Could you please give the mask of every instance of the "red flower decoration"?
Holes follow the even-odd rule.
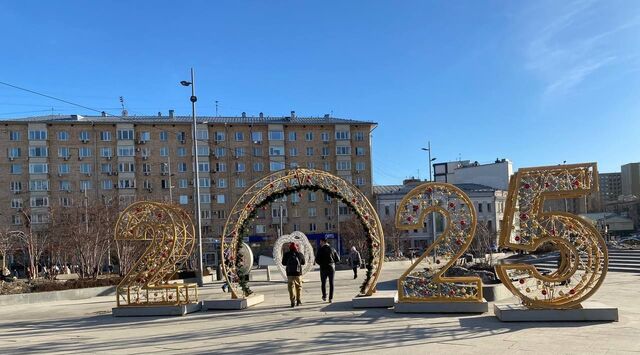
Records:
[[[520,213],[520,219],[522,220],[526,220],[528,219],[528,215],[526,213],[522,213],[521,215]]]
[[[524,279],[520,279],[519,282],[520,284],[524,284],[525,282],[525,280]]]
[[[457,245],[461,245],[462,243],[463,242],[459,239],[457,239],[456,242]]]
[[[414,212],[418,211],[419,210],[419,206],[417,205],[413,205],[412,207]]]
[[[408,222],[412,222],[413,218],[412,216],[408,216],[407,219]]]
[[[436,264],[440,264],[440,260],[438,259],[434,262],[436,262]]]
[[[580,181],[576,180],[572,183],[576,188],[580,187],[580,183],[581,185]]]
[[[455,295],[455,291],[454,290],[450,290],[449,294],[452,296]]]
[[[430,186],[429,189],[428,187],[426,191],[429,193],[432,193],[433,191],[433,190]]]
[[[555,236],[556,235],[556,231],[557,230],[553,229],[549,232],[551,232],[551,234]]]
[[[549,188],[550,186],[550,184],[548,183],[546,183],[544,184],[545,188]]]
[[[460,224],[461,226],[465,226],[466,225],[466,221],[462,220],[461,219]]]
[[[454,208],[455,206],[456,205],[452,202],[450,202],[449,205],[450,208]]]
[[[526,189],[530,189],[531,188],[530,184],[526,183],[524,185],[525,190]]]
[[[576,290],[575,292],[575,289],[572,289],[568,292],[571,294],[575,294]]]
[[[514,239],[517,241],[521,241],[519,240],[521,239],[519,235],[516,235]]]
[[[542,295],[547,295],[547,291],[543,289],[542,292],[541,290]]]

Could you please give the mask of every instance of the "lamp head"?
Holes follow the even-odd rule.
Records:
[[[190,86],[192,83],[188,81],[184,81],[184,80],[179,83],[183,86]]]

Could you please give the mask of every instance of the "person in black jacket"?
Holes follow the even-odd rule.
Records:
[[[340,261],[340,258],[336,250],[329,245],[325,236],[321,240],[321,245],[317,253],[315,261],[320,267],[321,286],[322,294],[322,300],[326,301],[327,297],[326,292],[326,280],[329,279],[329,302],[331,303],[333,298],[334,288],[335,263]]]
[[[302,267],[305,263],[305,258],[303,254],[299,252],[296,244],[292,242],[289,246],[289,251],[285,253],[282,260],[282,264],[286,269],[286,273],[288,280],[288,289],[292,308],[296,305],[301,306],[301,294],[302,284],[301,279],[302,271]]]

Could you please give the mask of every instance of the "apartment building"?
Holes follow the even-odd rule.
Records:
[[[629,163],[621,166],[621,189],[622,195],[640,197],[640,163],[636,162],[637,163]]]
[[[33,228],[46,228],[51,208],[72,206],[84,203],[85,199],[110,203],[117,201],[122,209],[134,201],[147,200],[173,202],[193,212],[194,202],[192,118],[184,116],[174,116],[171,111],[169,116],[48,116],[3,120],[0,135],[0,152],[7,152],[0,162],[1,185],[0,194],[0,223],[19,229],[29,217]],[[251,185],[272,172],[284,169],[302,167],[328,171],[354,183],[370,199],[373,195],[372,186],[370,134],[377,123],[330,117],[297,117],[293,111],[289,117],[250,117],[243,113],[241,117],[198,117],[196,130],[204,257],[206,265],[215,265],[218,259],[217,244],[227,217],[237,198]],[[279,234],[299,230],[307,234],[311,240],[327,235],[339,240],[338,215],[342,219],[350,218],[348,208],[320,192],[304,191],[279,200],[271,206],[271,210],[259,210],[247,239],[256,249],[267,248]]]
[[[618,200],[618,198],[622,193],[622,186],[621,173],[618,172],[614,173],[599,173],[599,179],[600,197],[602,202],[614,201]]]

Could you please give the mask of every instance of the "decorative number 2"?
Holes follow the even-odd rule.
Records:
[[[560,252],[560,260],[557,271],[543,276],[533,265],[521,264],[496,265],[496,272],[501,281],[530,308],[571,308],[577,306],[595,292],[604,280],[608,265],[608,259],[605,241],[592,225],[572,214],[563,212],[543,212],[545,199],[571,198],[580,197],[598,190],[598,177],[595,163],[580,164],[520,169],[511,179],[503,224],[499,241],[500,247],[531,252],[546,243],[552,243]]]
[[[422,229],[425,218],[430,212],[437,212],[443,215],[446,221],[446,227],[444,231],[398,280],[399,302],[464,301],[469,302],[482,301],[482,282],[480,278],[471,276],[461,277],[446,277],[445,273],[467,249],[471,243],[474,236],[477,220],[476,213],[472,203],[466,194],[461,190],[453,185],[444,183],[427,183],[419,186],[410,191],[402,200],[396,214],[396,226],[401,230]]]

